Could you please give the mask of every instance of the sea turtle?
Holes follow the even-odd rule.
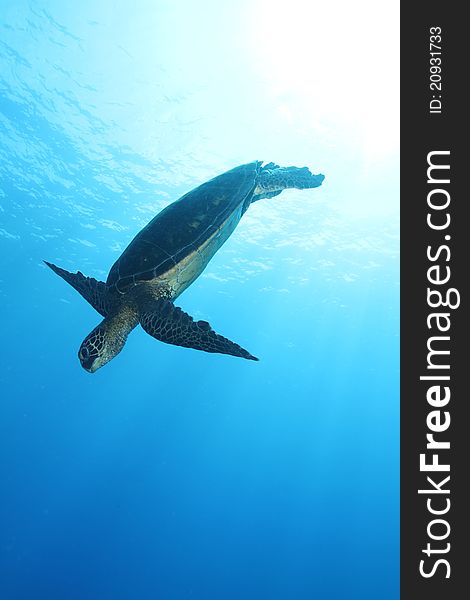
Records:
[[[92,373],[114,358],[122,349],[130,332],[140,323],[144,330],[156,339],[167,343],[214,353],[222,353],[253,360],[259,360],[237,344],[216,333],[206,321],[196,321],[172,303],[201,274],[213,256],[232,233],[249,205],[258,200],[275,196],[287,188],[305,189],[320,186],[325,176],[312,174],[307,167],[280,167],[272,162],[263,166],[260,160],[237,167],[202,184],[165,208],[138,233],[112,267],[105,283],[83,275],[80,271],[72,273],[45,261],[49,267],[77,290],[105,318],[83,341],[78,353],[82,367]]]

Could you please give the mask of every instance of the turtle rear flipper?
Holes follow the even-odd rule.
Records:
[[[106,287],[105,283],[89,277],[84,276],[79,270],[77,273],[71,273],[51,263],[44,261],[47,266],[79,292],[91,305],[98,312],[106,318],[109,310],[108,302],[106,298]]]
[[[151,300],[144,305],[140,315],[140,322],[144,330],[150,335],[158,340],[169,344],[201,350],[210,353],[221,353],[244,358],[250,360],[259,360],[237,344],[216,333],[207,321],[196,321],[189,315],[168,300]]]
[[[258,177],[257,184],[252,202],[265,198],[270,198],[278,194],[285,189],[309,189],[319,187],[322,183],[325,177],[321,174],[313,175],[307,167],[298,168],[293,166],[289,167],[280,167],[272,163],[263,167]]]

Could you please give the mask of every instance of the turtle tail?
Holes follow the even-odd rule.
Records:
[[[258,177],[257,186],[254,200],[272,197],[280,193],[285,189],[295,188],[296,189],[309,189],[317,187],[321,185],[325,176],[321,174],[315,175],[306,167],[299,168],[294,166],[286,167],[281,167],[273,163],[269,163],[263,167]]]

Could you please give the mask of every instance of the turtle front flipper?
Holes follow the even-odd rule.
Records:
[[[256,361],[259,360],[237,344],[216,333],[207,321],[196,321],[189,315],[168,300],[150,300],[142,307],[140,315],[140,322],[144,330],[150,335],[158,340],[169,344],[196,349],[211,353],[221,353]]]
[[[71,273],[51,263],[44,261],[47,266],[68,283],[88,301],[95,310],[105,317],[108,315],[109,308],[106,296],[106,287],[105,283],[89,277],[84,276],[79,270],[77,273]]]

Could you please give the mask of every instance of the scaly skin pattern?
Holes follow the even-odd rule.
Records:
[[[140,322],[144,330],[150,335],[161,341],[171,344],[200,350],[210,353],[222,353],[240,357],[251,360],[259,360],[237,344],[218,334],[213,330],[208,322],[200,320],[196,321],[189,315],[166,299],[146,304],[140,318]]]

